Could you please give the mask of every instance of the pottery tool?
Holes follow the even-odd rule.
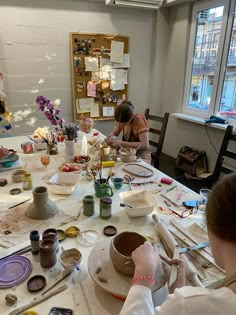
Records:
[[[132,185],[131,184],[132,182],[135,178],[128,175],[125,175],[124,178],[124,180],[128,182],[130,190],[132,190]]]
[[[171,219],[170,221],[170,225],[171,224],[176,228],[185,236],[189,239],[195,244],[198,244],[199,241],[195,237],[192,233],[187,230],[180,224],[175,219]],[[209,249],[205,248],[203,250],[208,253],[208,254],[212,256],[212,254]]]
[[[39,304],[55,295],[67,289],[69,285],[65,284],[60,287],[56,289],[44,296],[41,295],[36,298],[31,302],[24,306],[18,308],[9,313],[9,315],[18,315],[22,313],[23,311],[27,310],[32,307]]]
[[[92,315],[92,313],[88,299],[85,293],[84,288],[82,283],[80,283],[81,290],[86,304],[88,311],[89,315]]]
[[[172,200],[168,197],[161,193],[160,192],[160,196],[165,199],[169,202],[176,207],[178,207],[178,204]]]
[[[78,288],[74,278],[72,278],[72,293],[74,304],[75,305],[74,310],[75,314],[77,314],[77,309],[79,305],[78,296],[79,296],[78,293]]]
[[[9,209],[11,209],[23,204],[32,199],[30,198],[27,199],[23,201],[8,208]]]
[[[70,271],[66,273],[63,277],[58,280],[53,284],[46,289],[41,295],[43,296],[44,295],[52,289],[58,284],[62,281],[72,273],[72,271]]]
[[[171,267],[171,269],[169,281],[169,287],[171,287],[173,285],[177,278],[178,272],[178,265],[176,264],[172,264]],[[179,257],[180,250],[180,246],[176,244],[174,252],[173,259],[178,259]]]
[[[166,250],[168,254],[168,255],[173,257],[174,251],[176,247],[178,244],[164,223],[161,222],[155,214],[153,214],[152,217],[155,223],[160,238],[164,245],[166,245]],[[191,263],[185,255],[186,254],[182,254],[180,258],[184,260],[186,268],[186,276],[189,281],[195,286],[203,286],[199,279],[198,280],[197,274]]]
[[[132,206],[124,203],[120,203],[120,206],[122,207],[135,208]]]

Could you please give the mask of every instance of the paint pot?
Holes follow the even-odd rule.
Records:
[[[57,260],[56,249],[57,251],[57,242],[52,239],[45,239],[41,241],[40,246],[40,263],[43,268],[50,268],[54,266],[56,264]]]

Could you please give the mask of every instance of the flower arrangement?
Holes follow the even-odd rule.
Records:
[[[64,126],[64,133],[66,137],[67,140],[75,140],[77,137],[77,133],[79,130],[79,126],[76,124],[71,124],[73,123],[69,124],[68,124]]]
[[[63,129],[63,125],[65,121],[61,116],[61,109],[55,107],[53,103],[45,97],[43,96],[38,96],[36,100],[37,105],[38,103],[39,109],[39,110],[43,112],[45,116],[55,128],[55,131],[60,131],[58,130]]]

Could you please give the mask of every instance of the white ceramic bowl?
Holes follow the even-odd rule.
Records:
[[[130,217],[137,217],[144,216],[150,214],[153,210],[157,203],[156,199],[153,197],[152,193],[146,190],[133,190],[135,191],[122,192],[119,194],[120,198],[122,201],[122,203],[132,206],[134,208],[132,208],[125,206],[125,209],[127,213]]]
[[[76,187],[76,185],[72,184],[61,184],[58,180],[58,174],[56,174],[50,178],[48,182],[48,183],[50,186],[50,190],[55,194],[68,195],[72,194]]]
[[[120,156],[121,161],[127,163],[136,161],[136,149],[130,148],[122,148],[119,150]]]
[[[57,174],[58,178],[58,183],[60,184],[73,185],[77,185],[78,183],[81,179],[82,174],[81,171],[69,172],[60,172],[60,170]]]

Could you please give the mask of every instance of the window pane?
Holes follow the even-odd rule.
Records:
[[[224,77],[223,87],[221,96],[220,107],[220,115],[226,117],[228,117],[232,119],[236,119],[236,19],[234,15],[233,27],[232,28],[231,34],[230,45],[228,53],[227,62]]]
[[[211,99],[212,91],[212,87],[214,80],[214,76],[216,68],[216,64],[218,48],[219,44],[220,34],[222,23],[223,14],[224,6],[212,8],[207,10],[199,11],[197,17],[197,22],[195,42],[193,56],[192,68],[191,75],[191,81],[188,100],[188,108],[195,108],[207,111],[209,107]]]

